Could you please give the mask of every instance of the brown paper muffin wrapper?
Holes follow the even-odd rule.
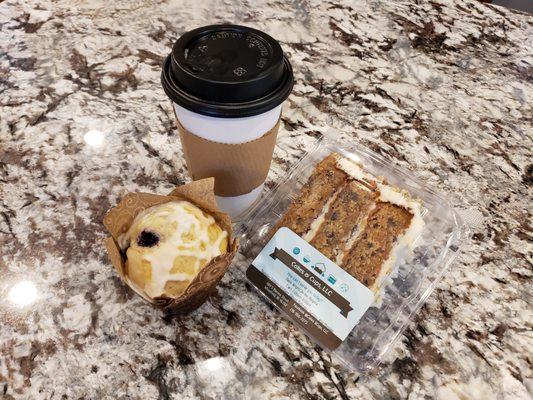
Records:
[[[140,296],[155,306],[173,314],[180,314],[190,312],[201,306],[216,289],[217,285],[227,271],[238,248],[238,240],[233,237],[232,225],[230,217],[218,209],[214,195],[214,178],[207,178],[177,187],[166,196],[146,193],[130,193],[125,196],[116,207],[112,208],[106,215],[103,222],[111,236],[107,238],[105,242],[109,258],[121,279]],[[126,259],[118,244],[119,236],[129,230],[136,216],[147,208],[175,200],[186,200],[197,206],[210,215],[214,217],[217,222],[228,234],[229,252],[215,258],[199,272],[181,296],[174,298],[163,297],[151,298],[127,278],[125,267]]]

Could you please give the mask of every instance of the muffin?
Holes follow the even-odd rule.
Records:
[[[228,252],[228,232],[221,228],[213,216],[209,215],[193,204],[184,200],[176,200],[147,208],[136,216],[127,232],[119,237],[119,245],[126,256],[125,269],[124,273],[129,282],[151,298],[165,297],[172,298],[177,298],[183,293],[199,272],[215,258]]]

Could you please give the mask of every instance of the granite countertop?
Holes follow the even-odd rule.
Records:
[[[139,1],[6,1],[0,4],[0,251],[0,399],[419,399],[529,399],[533,393],[531,312],[532,238],[531,213],[532,193],[533,17],[477,2],[457,1],[244,1]],[[358,376],[334,369],[329,357],[255,295],[234,270],[225,276],[215,296],[194,314],[177,320],[163,317],[123,285],[105,256],[103,219],[104,213],[128,191],[165,192],[188,179],[169,102],[159,84],[160,65],[175,38],[192,27],[225,21],[254,25],[280,40],[295,69],[296,84],[286,106],[268,185],[273,185],[319,136],[327,124],[341,129],[345,137],[389,157],[450,198],[450,202],[472,217],[473,237],[399,341],[395,350],[372,376]]]

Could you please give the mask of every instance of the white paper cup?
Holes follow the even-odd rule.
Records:
[[[242,144],[259,138],[272,129],[280,118],[282,105],[280,105],[264,113],[252,116],[240,118],[218,118],[195,113],[178,105],[173,103],[176,116],[183,127],[192,133],[207,140],[230,144]],[[236,196],[216,196],[218,206],[225,212],[234,218],[250,207],[259,197],[262,191],[264,182],[257,187],[253,189],[248,193]]]
[[[293,84],[292,68],[277,41],[261,31],[237,25],[214,25],[196,29],[183,35],[175,42],[172,52],[165,61],[161,77],[164,90],[172,101],[179,127],[189,172],[198,180],[207,171],[215,177],[215,191],[219,207],[234,218],[251,206],[260,196],[269,167],[283,102],[291,92]],[[198,168],[199,158],[212,156],[218,149],[220,158],[204,168]],[[225,146],[222,152],[217,144],[248,146],[251,141],[255,143],[254,152],[239,147],[240,151]],[[226,154],[233,155],[234,151],[238,160],[232,157],[232,172],[228,173]],[[183,141],[188,138],[197,141],[187,149]],[[253,162],[258,153],[262,162],[260,167]],[[271,138],[264,150],[261,141]],[[220,162],[220,172],[214,164]],[[241,186],[236,182],[242,175]],[[243,165],[239,164],[242,155]],[[233,183],[237,187],[233,192]]]

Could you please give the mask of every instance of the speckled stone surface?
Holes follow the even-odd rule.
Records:
[[[532,193],[533,17],[475,2],[451,1],[244,1],[133,1],[62,1],[5,1],[0,4],[0,334],[0,398],[14,399],[529,399],[533,392],[531,311],[532,237],[531,215]],[[175,38],[190,28],[225,20],[262,28],[280,40],[293,65],[297,83],[286,105],[268,185],[273,185],[313,142],[327,124],[342,129],[344,136],[389,157],[450,197],[451,203],[482,219],[473,226],[473,237],[379,370],[371,376],[358,377],[332,368],[330,358],[257,297],[234,271],[226,275],[216,295],[193,315],[177,320],[165,319],[122,284],[106,258],[102,242],[106,235],[101,222],[106,211],[128,191],[165,192],[188,179],[169,103],[159,84],[160,65]],[[32,283],[37,290],[35,302],[30,302]]]

